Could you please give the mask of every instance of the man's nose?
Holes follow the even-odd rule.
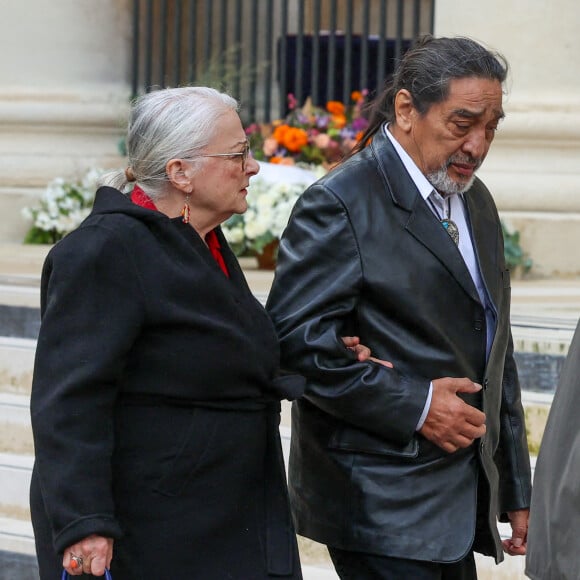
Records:
[[[492,139],[488,139],[486,133],[485,129],[474,129],[469,135],[465,141],[462,148],[464,152],[468,154],[475,159],[480,159],[484,158],[491,144]]]

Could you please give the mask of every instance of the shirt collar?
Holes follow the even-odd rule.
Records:
[[[426,200],[434,190],[433,186],[427,179],[418,167],[413,160],[388,129],[388,123],[384,125],[384,132],[392,144],[412,180],[419,191],[420,195]]]
[[[443,207],[445,200],[442,196],[427,179],[409,155],[400,144],[388,129],[388,122],[384,126],[384,131],[390,141],[422,197],[426,202],[431,194],[435,201],[439,206]],[[464,194],[457,194],[457,199],[464,200]],[[451,199],[456,196],[453,194],[446,199]]]

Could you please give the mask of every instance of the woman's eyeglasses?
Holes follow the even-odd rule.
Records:
[[[239,152],[226,153],[204,154],[198,155],[198,157],[216,157],[229,158],[240,157],[241,159],[242,171],[245,172],[247,159],[251,156],[251,153],[249,143],[246,143],[243,151]]]

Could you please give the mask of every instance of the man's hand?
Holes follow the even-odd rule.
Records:
[[[371,352],[370,348],[360,343],[360,338],[356,336],[345,336],[341,338],[346,348],[353,351],[357,356],[357,361],[362,362],[369,360],[387,367],[389,368],[393,368],[393,364],[391,362],[376,358],[371,356]]]
[[[524,510],[519,510],[508,512],[510,523],[512,530],[512,538],[502,541],[503,550],[510,555],[525,555],[527,546],[527,537],[529,514],[529,509],[522,509]]]
[[[478,392],[483,387],[467,378],[441,378],[432,381],[433,388],[430,408],[426,419],[422,427],[419,431],[423,436],[449,453],[453,453],[460,448],[465,448],[472,444],[475,439],[483,436],[486,432],[485,421],[485,414],[479,410],[464,402],[457,394],[458,392],[471,393]]]

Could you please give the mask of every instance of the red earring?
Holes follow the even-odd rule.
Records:
[[[187,194],[184,205],[181,211],[182,221],[183,223],[188,224],[190,220],[190,207],[188,203],[189,197]]]

